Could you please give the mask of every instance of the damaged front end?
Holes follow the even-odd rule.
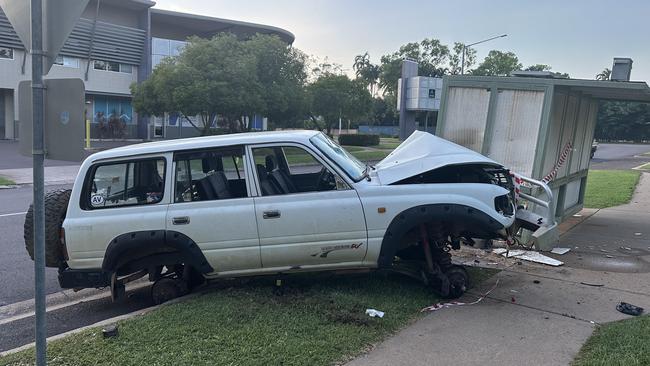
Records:
[[[498,218],[507,218],[499,222],[509,222],[502,229],[489,233],[475,227],[468,227],[462,223],[452,223],[452,243],[452,247],[456,247],[457,240],[472,242],[473,238],[506,240],[510,244],[523,241],[527,244],[541,250],[550,250],[559,240],[553,213],[553,197],[550,188],[543,182],[512,173],[500,164],[481,154],[428,133],[416,131],[383,160],[376,165],[376,175],[382,185],[439,184],[486,184],[485,191],[490,187],[497,186],[504,189],[492,198],[493,202],[484,202],[493,209],[486,213]],[[469,196],[480,193],[474,186],[468,187],[465,193]],[[532,233],[522,233],[522,229]]]

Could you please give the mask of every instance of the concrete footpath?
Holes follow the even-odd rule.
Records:
[[[650,209],[650,174],[644,173],[630,204],[594,211],[586,211],[590,216],[575,226],[566,226],[559,245],[572,248],[566,255],[551,255],[565,262],[564,266],[552,267],[500,257],[477,250],[464,250],[460,257],[469,264],[478,259],[481,265],[501,268],[503,271],[467,294],[461,301],[471,302],[498,283],[496,289],[483,301],[474,305],[447,308],[432,313],[383,342],[367,353],[349,362],[349,366],[388,365],[568,365],[598,324],[629,318],[614,308],[622,300],[650,310]]]

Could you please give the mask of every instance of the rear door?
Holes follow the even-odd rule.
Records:
[[[248,182],[246,178],[247,170],[245,166],[244,149],[241,145],[232,147],[195,150],[174,153],[174,191],[167,215],[167,230],[178,231],[193,239],[201,249],[215,272],[243,272],[261,268],[258,233],[255,218],[254,202],[249,193]]]
[[[251,163],[256,165],[255,174],[257,194],[255,198],[255,211],[260,239],[261,256],[263,267],[280,269],[295,268],[299,266],[343,266],[354,266],[363,261],[367,248],[367,236],[365,220],[360,200],[356,192],[325,162],[307,148],[298,144],[285,143],[250,146],[248,151],[252,159]],[[263,192],[261,186],[269,187]],[[277,180],[286,180],[278,184]]]

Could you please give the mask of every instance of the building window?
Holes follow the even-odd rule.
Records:
[[[13,59],[13,49],[10,48],[0,47],[0,59]]]
[[[57,65],[74,68],[78,68],[79,66],[79,60],[76,58],[67,57],[63,56],[59,56],[55,58],[54,64]]]
[[[93,122],[98,124],[102,127],[107,127],[112,121],[115,125],[116,120],[121,124],[127,125],[135,123],[133,119],[133,110],[130,98],[125,98],[102,96],[98,95],[94,97]]]
[[[122,64],[115,62],[96,60],[94,60],[94,69],[97,70],[108,71],[113,72],[132,73],[132,65],[126,64]]]
[[[180,55],[183,49],[187,44],[187,42],[183,41],[158,38],[153,37],[152,40],[152,68],[155,68],[164,58],[169,56],[174,57]]]

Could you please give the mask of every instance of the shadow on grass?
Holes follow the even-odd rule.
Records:
[[[433,292],[416,281],[402,276],[372,273],[339,275],[331,273],[304,274],[219,281],[211,285],[211,290],[200,296],[181,302],[168,305],[146,315],[119,322],[119,337],[104,339],[99,329],[92,329],[49,343],[49,365],[129,365],[152,364],[233,365],[326,365],[343,361],[362,352],[375,343],[422,316],[420,309],[439,301]],[[34,364],[33,349],[0,359],[0,365]],[[476,283],[492,275],[495,271],[470,268],[470,276]],[[367,308],[373,308],[386,312],[384,318],[371,318],[364,314]],[[282,287],[275,286],[277,278],[282,278]]]

